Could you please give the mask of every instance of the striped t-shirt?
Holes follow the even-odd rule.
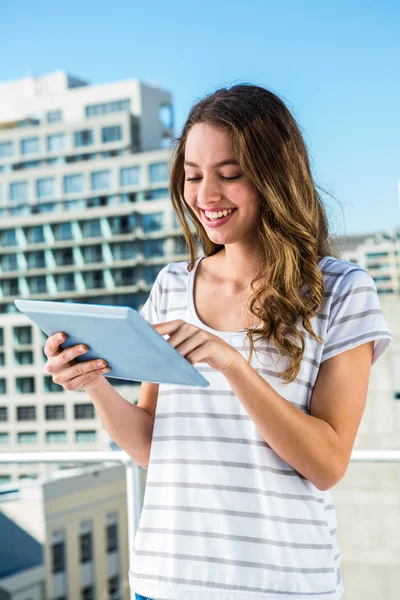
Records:
[[[160,384],[143,507],[130,562],[130,584],[133,591],[155,600],[242,600],[291,599],[336,600],[342,597],[344,588],[340,573],[340,551],[336,537],[337,521],[330,491],[321,491],[280,457],[264,440],[222,373],[202,362],[194,366],[211,384],[207,388]],[[322,311],[311,320],[314,331],[325,341],[321,345],[298,325],[305,337],[305,350],[298,376],[291,384],[284,384],[276,375],[275,362],[277,351],[272,344],[258,341],[250,364],[276,391],[300,410],[309,413],[310,401],[320,364],[335,355],[374,339],[373,364],[387,350],[392,340],[383,315],[374,281],[366,270],[348,261],[326,256],[318,264],[324,276],[325,288]],[[249,346],[245,331],[217,331],[201,322],[196,312],[193,299],[193,283],[200,256],[191,272],[187,270],[188,261],[167,264],[159,273],[141,314],[151,323],[182,319],[225,340],[247,358]],[[282,372],[287,365],[282,358],[277,365],[278,372]]]

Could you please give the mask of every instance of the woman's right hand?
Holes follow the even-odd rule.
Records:
[[[52,374],[53,382],[63,387],[69,391],[83,390],[87,391],[95,389],[102,381],[102,375],[111,370],[103,359],[103,367],[98,367],[96,363],[101,359],[90,360],[85,362],[76,361],[75,358],[84,354],[88,350],[84,343],[64,349],[58,348],[66,340],[66,335],[60,331],[47,338],[44,348],[44,352],[48,359],[46,365],[46,371]],[[57,338],[61,332],[62,340]],[[85,348],[83,352],[78,349],[81,347]]]

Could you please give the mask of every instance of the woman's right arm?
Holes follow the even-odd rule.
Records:
[[[104,427],[114,441],[138,464],[143,468],[147,469],[149,460],[155,415],[142,408],[140,398],[138,405],[131,404],[121,396],[103,376],[95,388],[86,391],[95,406],[98,415]],[[142,383],[140,395],[143,402],[143,394],[144,386],[152,385],[158,389],[158,385]]]
[[[69,391],[82,390],[86,391],[94,404],[103,425],[114,441],[140,466],[147,469],[149,459],[158,393],[158,384],[142,382],[139,401],[138,405],[132,404],[123,398],[103,376],[106,370],[98,368],[96,364],[97,359],[77,363],[76,358],[88,350],[84,344],[77,345],[66,349],[60,349],[60,345],[66,338],[65,334],[58,340],[58,333],[51,336],[46,340],[44,352],[48,359],[46,366],[46,371],[52,374],[53,381]],[[79,346],[84,346],[84,351],[79,353]]]

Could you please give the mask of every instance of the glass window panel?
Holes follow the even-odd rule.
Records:
[[[111,171],[107,170],[99,171],[91,173],[91,186],[92,190],[105,189],[110,189],[111,185]]]
[[[20,444],[34,444],[38,442],[38,433],[36,432],[18,432],[17,437],[17,442]]]
[[[102,142],[105,143],[119,141],[122,139],[122,129],[120,125],[115,125],[117,126],[107,126],[102,128]]]
[[[37,153],[40,151],[39,138],[35,137],[33,138],[29,138],[20,140],[21,154],[26,154]]]
[[[28,201],[28,181],[20,181],[18,182],[10,182],[9,190],[10,196],[10,201]]]
[[[74,142],[75,146],[83,146],[90,145],[94,143],[94,139],[93,130],[82,130],[74,133]]]
[[[96,431],[94,430],[85,430],[83,431],[75,431],[75,441],[79,443],[86,443],[95,442],[96,440]]]
[[[47,137],[47,150],[50,151],[56,151],[65,149],[66,145],[66,135],[63,133],[57,133],[59,134],[55,134],[49,135]]]
[[[120,185],[123,186],[138,185],[140,182],[140,166],[133,166],[131,167],[124,167],[120,169]]]
[[[14,151],[13,146],[13,142],[9,141],[5,141],[7,142],[0,142],[0,156],[1,158],[5,157],[9,157],[13,156]]]
[[[157,182],[168,181],[169,177],[168,166],[166,162],[161,162],[157,163],[149,164],[149,179],[151,183]]]
[[[55,180],[52,176],[51,178],[45,178],[36,180],[36,194],[37,198],[51,198],[55,196]]]
[[[67,175],[63,177],[63,185],[64,193],[68,194],[71,193],[81,193],[84,189],[84,178],[83,174],[73,174],[71,175]]]
[[[142,228],[145,233],[149,233],[153,231],[159,231],[163,229],[164,223],[164,213],[160,212],[158,213],[148,214],[142,215]]]
[[[60,110],[55,110],[53,111],[48,111],[46,114],[47,123],[51,123],[58,122],[62,120],[62,111]]]

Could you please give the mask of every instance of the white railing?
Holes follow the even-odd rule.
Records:
[[[128,454],[122,451],[60,451],[58,452],[31,452],[27,453],[17,452],[0,452],[0,464],[19,463],[71,463],[75,462],[86,463],[119,463],[124,464],[126,472],[128,531],[129,548],[133,548],[135,535],[139,521],[141,511],[142,491],[142,480],[139,466],[132,459]],[[400,462],[400,449],[374,449],[368,450],[356,449],[351,453],[351,462],[374,462],[395,463]]]

